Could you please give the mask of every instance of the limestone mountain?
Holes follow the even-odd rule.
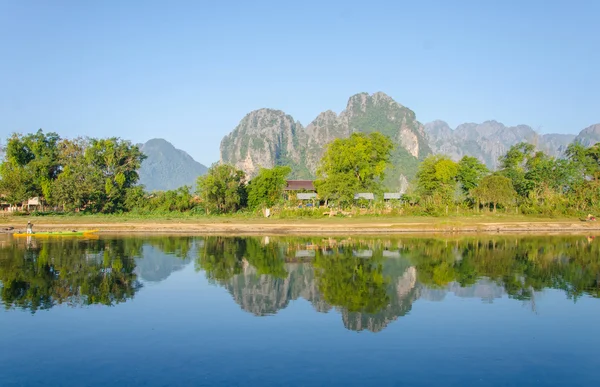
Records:
[[[507,126],[494,120],[478,123],[464,123],[453,129],[444,121],[436,121],[423,125],[416,119],[415,113],[381,92],[372,94],[360,93],[349,98],[346,108],[339,115],[330,110],[321,113],[305,127],[289,115],[279,110],[265,109],[256,110],[245,116],[234,130],[222,140],[220,148],[220,162],[232,164],[241,169],[250,177],[254,176],[261,167],[271,168],[277,165],[288,165],[293,168],[291,178],[314,178],[317,167],[328,143],[337,138],[345,138],[356,132],[368,133],[378,131],[390,137],[396,146],[392,156],[392,167],[387,171],[386,184],[389,188],[404,189],[409,179],[415,176],[419,161],[432,153],[446,154],[456,161],[465,155],[477,157],[492,170],[498,168],[498,159],[512,146],[521,142],[531,142],[537,149],[557,157],[562,156],[568,145],[575,140],[589,146],[600,141],[600,123],[584,129],[576,139],[574,135],[564,134],[539,134],[528,125]]]
[[[270,109],[259,109],[246,115],[232,133],[224,137],[220,145],[221,161],[234,165],[250,176],[255,176],[261,167],[270,168],[279,165],[289,165],[293,170],[294,176],[305,177],[309,174],[305,167],[304,152],[306,144],[306,134],[301,124],[282,111]]]
[[[538,149],[554,156],[559,156],[576,136],[561,134],[551,134],[539,135],[530,127],[526,125],[520,125],[512,127],[508,127],[496,121],[487,121],[480,124],[472,123],[465,123],[453,129],[444,121],[437,120],[425,125],[425,130],[427,134],[429,144],[433,152],[450,156],[455,161],[466,155],[476,157],[486,164],[490,169],[496,169],[498,165],[498,160],[511,146],[521,142],[528,142],[535,145]]]
[[[241,169],[251,176],[255,175],[260,167],[271,168],[277,165],[288,165],[292,167],[292,178],[309,178],[314,177],[318,163],[328,143],[337,138],[345,138],[356,132],[368,133],[378,131],[390,137],[396,145],[392,158],[393,167],[388,176],[388,186],[398,187],[406,184],[406,177],[412,177],[416,172],[418,161],[431,152],[427,143],[423,125],[417,121],[414,112],[398,103],[384,93],[379,92],[372,95],[361,93],[350,97],[345,110],[338,115],[330,110],[322,113],[306,127],[280,110],[262,109],[249,113],[232,132],[221,141],[221,161],[232,164]]]
[[[595,145],[596,143],[600,143],[600,123],[598,124],[592,125],[582,130],[579,134],[575,139],[576,142],[578,142],[587,147]]]
[[[140,146],[141,151],[148,157],[142,163],[140,171],[140,184],[144,185],[148,191],[176,189],[185,185],[194,186],[198,177],[206,173],[207,167],[194,160],[190,155],[183,151],[174,147],[171,143],[163,139],[152,139]]]

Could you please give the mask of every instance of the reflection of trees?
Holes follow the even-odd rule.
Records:
[[[367,259],[354,256],[351,249],[345,249],[334,255],[317,254],[314,263],[319,289],[327,303],[344,308],[350,312],[362,312],[373,313],[382,309],[388,304],[389,298],[386,292],[386,287],[389,282],[389,278],[384,278],[382,270],[383,266],[380,259]]]
[[[454,281],[463,286],[471,286],[484,276],[502,286],[510,297],[523,300],[530,300],[534,292],[549,288],[564,290],[570,298],[576,298],[584,294],[600,297],[600,248],[598,242],[590,243],[580,237],[554,237],[550,238],[536,237],[519,238],[497,237],[448,241],[432,239],[416,239],[405,242],[405,252],[416,266],[419,274],[419,282],[428,287],[444,287]]]
[[[356,244],[345,242],[333,249],[327,249],[327,256],[323,251],[316,252],[315,262],[304,262],[306,258],[298,258],[297,251],[317,246],[317,241],[290,239],[274,240],[263,244],[259,239],[253,238],[242,239],[213,237],[207,239],[197,261],[199,268],[206,270],[207,277],[227,289],[241,308],[256,315],[273,314],[286,307],[290,301],[301,297],[311,302],[316,310],[326,312],[334,306],[341,310],[347,329],[379,331],[396,318],[407,313],[417,295],[415,287],[416,275],[414,268],[410,268],[407,260],[397,259],[384,260],[381,246],[374,250],[374,258],[360,258],[352,253],[370,249],[368,244]]]
[[[534,237],[518,238],[489,236],[473,238],[403,238],[383,240],[364,238],[272,238],[265,244],[254,238],[208,238],[198,260],[198,266],[207,271],[207,276],[229,290],[235,300],[245,310],[257,315],[272,314],[287,306],[291,300],[301,297],[309,301],[318,311],[326,311],[334,307],[340,310],[344,324],[348,329],[380,331],[397,318],[405,315],[411,310],[413,302],[422,296],[432,300],[443,299],[446,292],[453,292],[459,297],[477,297],[489,302],[505,293],[512,298],[528,300],[538,291],[548,288],[562,289],[570,297],[576,298],[583,294],[600,296],[600,254],[598,241],[589,242],[580,237]]]
[[[2,284],[1,296],[6,308],[15,307],[36,311],[40,309],[48,309],[57,304],[67,303],[73,305],[83,305],[96,304],[113,305],[131,298],[140,286],[133,271],[135,267],[132,256],[140,251],[141,242],[133,240],[94,240],[86,241],[66,239],[39,244],[35,249],[26,249],[18,245],[12,245],[0,250],[0,280]]]
[[[199,250],[199,256],[196,265],[197,270],[204,270],[209,281],[225,281],[230,279],[235,275],[241,273],[243,264],[242,260],[246,245],[246,239],[242,238],[210,237],[205,240],[203,248]]]
[[[254,238],[247,239],[246,250],[244,256],[248,263],[257,269],[257,275],[268,275],[282,279],[289,277],[285,267],[285,263],[283,253],[283,251],[278,243],[261,244],[259,240]]]
[[[187,259],[192,248],[194,241],[194,237],[184,236],[159,236],[155,237],[147,238],[146,243],[158,249],[165,254],[172,255],[182,259]]]
[[[413,302],[420,296],[420,290],[416,285],[416,281],[417,273],[415,268],[411,266],[407,260],[400,258],[391,258],[383,261],[383,270],[384,276],[390,279],[386,288],[386,292],[390,300],[386,307],[373,313],[350,312],[342,308],[342,315],[344,326],[348,329],[356,331],[367,330],[374,332],[378,332],[386,328],[388,324],[405,315],[411,310]]]

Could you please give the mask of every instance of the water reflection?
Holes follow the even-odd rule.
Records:
[[[0,245],[0,275],[2,304],[7,308],[21,308],[33,312],[60,304],[77,305],[103,304],[112,305],[129,300],[148,282],[160,282],[193,262],[196,271],[214,284],[225,288],[242,309],[257,316],[272,315],[287,307],[291,301],[302,298],[311,303],[317,312],[339,311],[346,329],[380,331],[393,321],[409,313],[414,302],[421,299],[441,302],[450,292],[458,297],[474,297],[489,302],[504,296],[523,301],[535,308],[535,297],[546,288],[560,289],[573,300],[585,295],[600,297],[600,242],[578,236],[558,237],[399,238],[395,239],[342,238],[275,238],[173,237],[99,239],[95,240],[62,239],[43,241],[6,241]]]
[[[112,305],[123,302],[132,297],[141,286],[134,271],[135,265],[132,257],[140,255],[143,242],[135,239],[109,240],[95,240],[75,241],[66,239],[34,243],[29,240],[17,241],[13,244],[0,249],[0,276],[2,301],[6,308],[20,308],[29,310],[33,313],[41,309],[48,309],[56,305],[65,303],[74,306],[96,304]]]

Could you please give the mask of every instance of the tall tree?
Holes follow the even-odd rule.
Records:
[[[437,155],[433,155],[426,158],[421,164],[417,173],[417,190],[420,195],[424,197],[439,197],[443,203],[447,203],[451,202],[456,191],[457,177],[459,170],[459,165],[446,156]]]
[[[478,185],[482,178],[488,174],[489,172],[488,168],[480,161],[476,157],[464,156],[458,163],[458,168],[457,179],[461,186],[463,193],[467,194]]]
[[[82,138],[71,140],[62,140],[59,144],[59,160],[62,170],[53,184],[53,203],[60,206],[69,211],[85,209],[88,204],[93,203],[99,203],[103,195],[104,187],[104,180],[98,168],[86,158],[86,151],[89,146],[89,141]]]
[[[315,186],[322,199],[333,200],[343,204],[351,203],[355,194],[359,192],[379,191],[390,159],[390,154],[393,148],[393,143],[389,138],[378,132],[373,132],[369,134],[354,133],[348,138],[335,140],[329,143],[317,170],[317,178]]]
[[[138,171],[145,156],[136,145],[132,145],[131,142],[116,138],[110,138],[106,139],[91,139],[85,153],[86,161],[94,166],[94,179],[102,178],[104,182],[104,189],[99,195],[99,199],[96,203],[96,210],[104,212],[110,212],[121,211],[125,209],[124,205],[126,197],[127,190],[135,185],[139,179]]]
[[[516,193],[509,178],[497,174],[495,175],[490,175],[483,178],[478,186],[472,190],[471,194],[480,204],[493,205],[494,212],[496,211],[497,205],[505,206],[512,203],[516,197]]]
[[[207,210],[221,214],[233,212],[237,211],[246,205],[247,199],[246,187],[244,181],[245,177],[244,172],[228,164],[214,164],[209,169],[206,175],[199,177],[197,182],[198,192]]]
[[[529,159],[534,156],[535,147],[531,144],[522,142],[512,146],[505,155],[500,158],[500,173],[511,180],[513,187],[520,196],[526,198],[533,187],[532,182],[526,178],[527,164]]]
[[[0,174],[2,178],[1,185],[5,195],[15,202],[23,201],[31,197],[44,197],[50,200],[52,183],[61,171],[58,162],[58,144],[60,137],[54,132],[45,134],[40,128],[36,133],[27,135],[13,134],[7,143],[5,159],[0,166]]]
[[[600,142],[591,147],[587,148],[579,143],[571,143],[566,150],[566,156],[578,166],[581,174],[590,179],[599,180],[600,178]]]
[[[271,207],[282,198],[283,191],[286,184],[286,178],[291,172],[291,168],[287,166],[277,166],[271,169],[261,168],[258,175],[250,181],[247,188],[248,190],[248,204],[250,208],[255,208],[263,206]]]

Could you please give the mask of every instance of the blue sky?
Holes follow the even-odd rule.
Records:
[[[543,133],[554,132],[573,133],[600,121],[600,34],[597,29],[600,1],[516,1],[508,0],[408,1],[199,1],[0,1],[0,138],[5,139],[11,132],[28,132],[41,128],[67,136],[119,136],[139,143],[155,137],[164,137],[206,165],[218,160],[220,140],[251,110],[266,107],[283,110],[306,125],[320,112],[329,109],[339,112],[345,107],[348,97],[356,93],[383,91],[414,111],[421,123],[443,118],[453,127],[464,122],[481,122],[492,118],[508,125],[527,124]]]

